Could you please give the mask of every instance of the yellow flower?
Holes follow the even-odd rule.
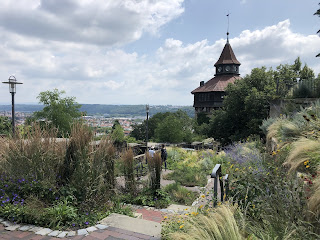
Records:
[[[189,209],[187,208],[184,210],[187,211]]]
[[[204,193],[203,195],[201,195],[202,198],[206,198],[205,197]]]
[[[272,156],[276,155],[276,152],[274,150],[272,153]]]
[[[180,223],[182,221],[178,220],[177,223]]]
[[[202,205],[200,205],[199,208],[200,209],[204,206]]]
[[[239,169],[240,168],[236,168],[235,171],[238,171]]]
[[[233,164],[229,167],[232,168],[233,168],[234,164]]]
[[[309,168],[311,166],[307,165],[306,168]]]
[[[187,213],[184,215],[188,216],[190,214]]]
[[[164,219],[167,219],[169,217],[165,216],[164,215]]]
[[[309,160],[308,160],[304,162],[304,165],[307,165],[309,162]]]
[[[280,149],[278,149],[277,152],[278,154],[280,151]]]
[[[218,202],[217,205],[220,206],[221,204],[221,202]]]
[[[182,229],[184,226],[185,225],[180,225],[179,229]]]

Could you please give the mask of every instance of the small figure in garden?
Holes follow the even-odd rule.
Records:
[[[165,170],[166,172],[167,164],[166,162],[167,158],[167,152],[164,144],[162,144],[161,153],[162,164],[163,162],[165,166]]]
[[[149,154],[151,158],[153,158],[155,153],[154,147],[152,146],[149,151]]]

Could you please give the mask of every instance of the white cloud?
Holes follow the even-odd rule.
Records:
[[[226,41],[222,39],[211,44],[206,39],[192,44],[184,44],[182,40],[168,38],[157,51],[148,55],[140,55],[136,52],[127,52],[120,48],[112,48],[80,42],[65,42],[40,39],[36,36],[25,36],[0,29],[0,52],[0,78],[6,80],[10,74],[16,75],[17,79],[25,83],[17,89],[17,102],[36,102],[36,97],[40,91],[56,88],[66,91],[68,96],[75,96],[80,103],[120,104],[175,104],[192,105],[193,99],[190,93],[194,88],[198,87],[200,81],[206,81],[214,76],[214,64],[218,59]],[[240,70],[242,76],[250,72],[252,68],[264,66],[269,67],[287,63],[292,64],[294,60],[298,56],[318,73],[320,69],[320,61],[314,56],[319,52],[320,38],[316,35],[304,35],[292,32],[289,19],[274,25],[256,31],[245,30],[237,37],[229,40],[238,59],[242,63]],[[0,102],[9,102],[9,92],[3,86],[0,90]],[[146,4],[146,0],[139,2]]]
[[[122,0],[120,1],[108,0],[24,0],[14,1],[6,0],[1,3],[0,14],[0,26],[7,31],[18,33],[18,34],[42,39],[66,42],[71,42],[88,43],[109,46],[119,45],[139,39],[143,33],[148,32],[153,34],[157,32],[159,28],[182,14],[184,10],[182,6],[183,0],[142,0],[138,1],[134,0]]]

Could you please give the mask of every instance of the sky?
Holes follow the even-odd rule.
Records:
[[[66,91],[65,96],[74,96],[79,103],[94,104],[139,104],[162,105],[193,105],[193,96],[190,92],[199,86],[199,81],[209,81],[215,74],[214,64],[218,59],[225,44],[228,25],[227,13],[229,16],[229,41],[237,58],[241,63],[240,70],[241,76],[249,74],[253,68],[265,66],[274,68],[280,64],[292,64],[299,55],[303,63],[314,69],[316,76],[320,71],[320,58],[315,57],[320,51],[320,37],[316,34],[320,27],[320,18],[312,14],[319,8],[319,0],[150,0],[1,0],[0,7],[0,78],[3,83],[12,75],[24,85],[18,85],[15,100],[16,104],[37,103],[39,92],[56,89]],[[0,84],[0,104],[10,104],[11,97],[7,85]]]

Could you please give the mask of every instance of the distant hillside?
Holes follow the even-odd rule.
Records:
[[[105,115],[111,117],[124,117],[145,116],[146,114],[145,105],[113,105],[91,104],[82,104],[80,111],[86,112],[88,116],[89,115]],[[154,106],[150,106],[150,116],[151,116],[159,112],[174,112],[180,109],[186,112],[190,117],[194,117],[194,108],[191,106],[186,106],[156,105]],[[41,110],[44,107],[41,105],[17,104],[15,106],[15,111],[22,112],[32,112]],[[0,105],[0,111],[11,111],[11,105]]]

